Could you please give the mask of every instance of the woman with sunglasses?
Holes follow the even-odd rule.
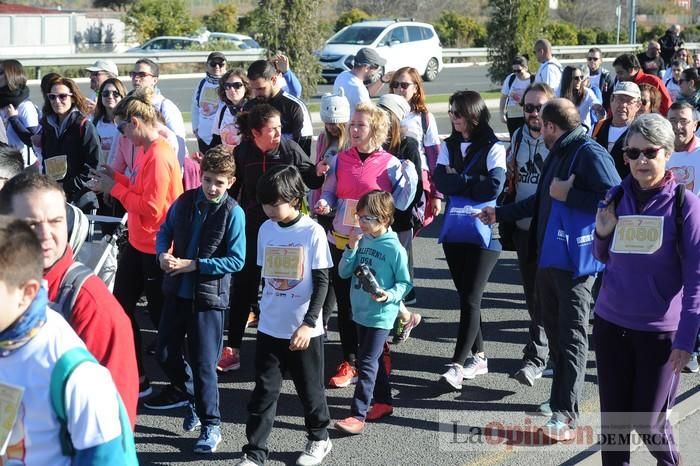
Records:
[[[506,177],[506,153],[489,124],[490,113],[482,97],[475,91],[458,91],[449,98],[449,113],[452,124],[452,133],[441,145],[435,172],[435,180],[438,190],[448,196],[448,210],[451,196],[466,197],[476,203],[494,202],[503,189]],[[482,242],[468,242],[464,241],[443,241],[442,245],[451,275],[459,296],[460,306],[460,319],[455,349],[448,370],[441,376],[441,380],[458,391],[462,388],[463,379],[471,379],[488,372],[481,329],[481,299],[490,275],[498,260],[501,249],[500,241],[492,238],[484,248]]]
[[[625,141],[624,156],[631,172],[621,184],[610,191],[599,207],[596,217],[594,255],[607,266],[595,307],[595,319],[593,332],[600,402],[602,434],[606,438],[626,438],[634,427],[644,441],[655,440],[647,446],[659,465],[680,464],[678,449],[673,437],[669,415],[674,404],[681,371],[690,359],[700,323],[700,201],[692,192],[677,184],[666,165],[674,149],[674,133],[671,124],[657,113],[638,116],[630,127]],[[611,443],[602,442],[602,465],[630,464],[630,450],[605,447]]]
[[[136,303],[144,292],[147,296],[150,317],[154,327],[158,330],[163,299],[161,289],[162,273],[155,255],[156,236],[170,206],[183,191],[182,175],[174,148],[160,135],[158,110],[152,105],[154,91],[150,88],[142,88],[134,91],[123,98],[113,111],[118,131],[128,138],[134,146],[143,149],[143,154],[136,160],[135,175],[133,180],[106,165],[100,165],[99,170],[91,170],[92,190],[110,195],[121,203],[128,214],[129,233],[127,246],[121,253],[115,279],[114,294],[132,321],[140,380],[140,397],[149,395],[152,391],[144,371],[140,328],[135,316]],[[185,395],[173,388],[170,392],[175,406],[185,405]]]
[[[9,145],[20,151],[23,155],[25,167],[34,164],[36,159],[32,149],[31,137],[39,131],[39,111],[29,98],[29,89],[26,84],[27,80],[22,64],[18,60],[9,59],[0,62],[0,117],[5,126]]]
[[[579,67],[567,66],[563,69],[560,89],[561,97],[565,98],[573,102],[579,111],[580,115],[581,123],[588,131],[590,136],[594,125],[591,118],[591,111],[595,109],[598,111],[602,109],[601,100],[592,89],[587,86],[587,82],[589,75],[588,67],[584,65],[577,66]]]
[[[97,99],[93,115],[92,121],[96,128],[100,139],[101,151],[100,163],[105,164],[110,160],[110,156],[118,141],[119,133],[117,126],[114,120],[114,111],[117,105],[126,94],[126,89],[122,82],[116,78],[109,78],[102,83],[98,90],[97,95]]]
[[[394,73],[390,82],[390,92],[402,96],[410,104],[410,112],[403,118],[401,125],[405,130],[406,135],[415,138],[419,143],[419,148],[421,156],[421,171],[419,175],[422,182],[424,197],[421,202],[423,203],[421,210],[423,216],[422,227],[426,226],[432,222],[433,218],[438,216],[441,210],[443,196],[435,187],[432,175],[434,171],[441,142],[437,125],[434,115],[428,109],[425,101],[426,95],[421,75],[415,68],[405,67],[399,69]],[[415,300],[415,292],[412,288],[407,297],[406,302],[412,304]],[[417,229],[413,232],[417,235]]]
[[[658,113],[661,100],[661,95],[657,89],[649,84],[644,83],[640,85],[641,105],[638,114],[639,115],[646,113]]]
[[[88,117],[86,99],[74,81],[68,78],[58,77],[50,83],[50,92],[46,95],[41,122],[41,131],[42,169],[49,177],[62,184],[68,201],[86,212],[98,209],[98,201],[96,196],[87,185],[90,168],[97,168],[101,151],[97,130]]]
[[[413,164],[401,160],[382,149],[382,144],[386,141],[389,129],[389,120],[385,111],[370,102],[363,102],[357,105],[350,121],[350,148],[339,153],[330,163],[329,175],[323,185],[321,198],[314,206],[315,214],[324,215],[335,212],[331,231],[328,236],[334,265],[332,280],[338,308],[338,327],[344,359],[329,382],[329,387],[340,388],[349,385],[357,380],[356,358],[358,346],[357,331],[353,321],[350,300],[350,279],[341,278],[338,273],[338,265],[351,233],[358,232],[359,222],[355,215],[358,200],[368,192],[377,189],[392,193],[396,209],[406,210],[414,198],[418,177]]]
[[[239,131],[236,122],[237,117],[247,102],[249,97],[249,82],[245,71],[241,69],[234,69],[226,72],[219,81],[218,90],[218,94],[219,98],[223,104],[220,108],[217,115],[213,130],[212,146],[223,144],[231,148],[237,146],[241,140]]]

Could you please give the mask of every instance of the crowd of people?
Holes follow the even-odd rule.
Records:
[[[561,66],[546,38],[533,44],[539,70],[531,75],[526,56],[513,57],[513,73],[503,81],[500,112],[511,138],[508,150],[494,132],[487,103],[477,91],[459,90],[449,97],[450,134],[442,139],[419,72],[410,67],[383,74],[384,58],[365,47],[320,102],[323,130],[314,143],[311,115],[300,97],[301,86],[284,54],[251,63],[247,69],[227,69],[226,55],[215,51],[207,57],[206,74],[192,94],[192,127],[199,151],[188,154],[182,110],[158,91],[159,64],[143,57],[129,71],[133,90],[128,93],[115,64],[101,59],[88,69],[93,96],[84,96],[73,80],[51,73],[42,79],[43,108],[31,103],[22,64],[15,60],[0,61],[0,114],[7,134],[0,149],[0,381],[15,400],[9,411],[13,424],[3,459],[19,455],[28,464],[137,464],[133,438],[138,403],[150,411],[185,407],[183,430],[200,432],[192,451],[203,454],[216,453],[222,439],[217,372],[237,371],[247,356],[256,370],[240,466],[265,464],[283,378],[290,376],[302,403],[308,440],[296,464],[319,465],[332,450],[326,388],[355,386],[348,417],[334,421],[334,428],[351,436],[364,432],[365,423],[392,416],[391,347],[407,340],[423,318],[409,308],[420,298],[413,289],[413,238],[442,213],[440,241],[460,304],[455,346],[446,372],[435,378],[453,391],[488,372],[487,344],[482,333],[481,299],[503,249],[516,250],[530,323],[521,365],[511,377],[531,388],[548,368],[554,373],[550,395],[537,409],[550,418],[539,431],[554,442],[575,437],[587,360],[591,308],[603,436],[641,432],[658,464],[680,464],[669,418],[681,371],[698,372],[700,317],[700,234],[698,114],[700,107],[700,77],[673,26],[662,41],[651,41],[646,52],[616,56],[608,72],[600,48],[589,49],[586,66]],[[120,250],[113,290],[78,260],[72,233],[80,216],[99,214],[127,218],[127,240]],[[324,341],[334,312],[343,355],[335,374],[324,376]],[[154,347],[144,348],[136,311],[143,296],[157,337]],[[153,352],[169,383],[154,394],[144,362],[145,353]],[[255,356],[240,353],[245,329],[257,325]],[[627,464],[630,451],[603,449],[603,464]],[[611,413],[637,413],[625,420]],[[637,270],[650,271],[640,283]]]

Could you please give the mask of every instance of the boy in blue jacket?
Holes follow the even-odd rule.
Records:
[[[351,407],[351,416],[335,423],[335,428],[350,434],[360,434],[364,428],[365,420],[374,421],[393,413],[389,376],[382,361],[384,345],[398,313],[400,302],[412,287],[407,262],[407,253],[390,227],[393,221],[394,205],[392,195],[379,189],[364,194],[357,203],[357,215],[361,230],[352,232],[339,264],[339,275],[344,278],[352,278],[350,296],[353,312],[353,319],[357,326],[359,346],[357,362],[359,375]],[[366,266],[376,280],[376,287],[368,286],[366,278],[359,278],[361,265]],[[369,409],[372,399],[374,405]]]
[[[183,391],[189,400],[182,428],[186,431],[192,431],[201,425],[201,432],[194,449],[195,453],[214,453],[221,441],[219,401],[216,368],[222,349],[224,312],[228,305],[231,274],[242,269],[245,259],[245,221],[243,209],[226,193],[235,180],[235,164],[232,154],[223,146],[217,146],[206,153],[201,163],[201,187],[184,192],[171,206],[156,238],[156,252],[160,266],[164,272],[163,291],[166,298],[158,333],[158,360],[172,384],[143,404],[149,409],[168,409],[181,404]],[[184,359],[181,348],[186,334],[191,366]]]

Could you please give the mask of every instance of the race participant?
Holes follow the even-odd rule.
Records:
[[[529,72],[527,59],[522,56],[516,56],[511,63],[513,72],[505,78],[502,85],[499,106],[501,121],[507,125],[508,131],[511,138],[516,130],[524,124],[524,117],[522,109],[522,97],[525,90],[528,86],[534,82],[535,76]]]
[[[224,54],[220,52],[213,52],[208,55],[206,63],[206,75],[198,84],[193,95],[192,106],[191,108],[192,128],[197,140],[199,152],[204,155],[209,149],[215,145],[212,140],[222,102],[219,95],[220,79],[226,72],[226,58]]]

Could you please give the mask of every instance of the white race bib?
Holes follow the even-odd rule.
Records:
[[[264,259],[262,271],[262,276],[267,279],[292,280],[301,280],[303,276],[303,260],[304,256],[303,247],[297,246],[281,247],[283,246],[265,246]]]
[[[17,417],[24,391],[24,388],[7,384],[0,383],[0,456],[5,455],[10,439],[10,435]]]
[[[67,155],[59,155],[44,160],[45,167],[45,171],[46,175],[55,181],[60,181],[64,179],[67,173]]]
[[[663,241],[663,233],[664,217],[658,216],[654,216],[632,215],[633,216],[620,216],[615,230],[611,250],[613,252],[621,254],[652,254],[659,250]]]

